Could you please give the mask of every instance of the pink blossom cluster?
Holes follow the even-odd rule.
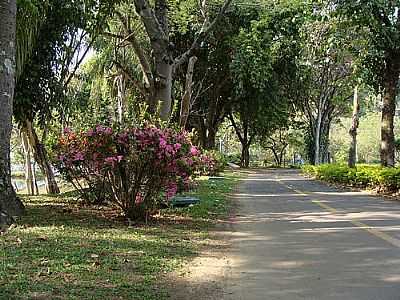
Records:
[[[99,125],[94,128],[84,132],[74,132],[69,129],[65,130],[57,146],[58,159],[57,166],[67,179],[73,182],[76,187],[82,186],[82,181],[86,182],[85,186],[103,187],[113,192],[108,200],[115,202],[127,213],[131,213],[135,207],[145,206],[149,210],[155,207],[163,199],[171,199],[178,191],[189,187],[193,173],[198,169],[199,162],[203,160],[200,150],[193,146],[187,132],[178,132],[168,128],[164,129],[149,125],[138,128],[129,128],[122,131],[115,131],[111,128]],[[164,198],[159,196],[164,194]]]

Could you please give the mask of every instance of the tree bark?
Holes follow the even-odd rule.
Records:
[[[359,101],[358,92],[358,87],[357,85],[354,89],[353,109],[352,122],[351,129],[350,127],[349,133],[351,137],[351,142],[349,152],[348,166],[351,168],[354,168],[356,164],[357,158],[357,132],[359,124],[360,105]]]
[[[400,74],[400,55],[396,54],[390,54],[386,62],[384,81],[384,89],[382,113],[381,124],[381,165],[385,167],[394,167],[395,163],[395,149],[394,126],[394,119],[396,104],[397,87]]]
[[[147,0],[134,0],[135,8],[137,13],[140,17],[145,29],[151,44],[152,52],[154,59],[154,73],[153,77],[154,81],[153,91],[149,93],[155,98],[149,100],[150,104],[150,108],[155,105],[161,104],[159,115],[163,121],[168,121],[170,117],[172,108],[172,88],[174,71],[191,57],[193,52],[204,38],[216,26],[217,22],[221,19],[232,0],[226,0],[219,12],[212,22],[205,20],[204,24],[189,49],[184,53],[174,59],[173,52],[173,46],[170,42],[169,26],[168,21],[168,4],[166,0],[156,0],[154,11]],[[143,68],[142,59],[141,64]]]
[[[16,0],[0,0],[0,106],[0,197],[0,231],[6,228],[12,221],[12,216],[18,216],[24,214],[24,207],[22,203],[17,197],[13,188],[11,181],[10,150],[10,141],[12,125],[13,100],[15,84],[15,52],[16,16]]]
[[[185,91],[181,102],[180,119],[180,128],[185,129],[188,118],[190,113],[191,101],[192,92],[193,78],[194,66],[198,58],[194,56],[189,59],[189,60],[187,72],[186,76]]]
[[[126,83],[125,74],[123,73],[116,78],[117,84],[117,91],[118,89],[117,98],[117,102],[118,122],[121,126],[125,123],[124,116],[125,116],[126,104]]]
[[[274,147],[270,147],[271,150],[274,156],[275,164],[278,166],[282,165],[281,164],[280,157],[276,151]]]
[[[215,128],[208,128],[207,131],[207,135],[206,140],[205,149],[209,150],[213,150],[216,149],[216,133],[217,133]]]
[[[36,163],[37,162],[33,161],[32,171],[34,187],[34,195],[39,195],[39,190],[37,182],[36,169]]]
[[[241,166],[244,168],[249,168],[250,160],[250,154],[249,150],[250,146],[249,144],[242,144],[241,161]]]
[[[30,149],[26,132],[20,131],[21,140],[24,153],[25,167],[25,179],[28,195],[34,195],[35,191],[35,187],[33,179],[32,163],[31,158],[31,151]]]
[[[315,165],[319,165],[321,161],[320,153],[321,147],[320,139],[321,135],[322,115],[322,107],[323,107],[322,103],[322,99],[320,99],[319,102],[318,109],[318,113],[316,121],[315,130],[315,135],[314,133],[315,138],[315,142],[314,151],[315,151],[314,156],[314,163]]]
[[[44,176],[45,182],[46,192],[49,194],[58,194],[60,193],[53,171],[49,162],[47,152],[43,144],[40,142],[35,130],[31,121],[27,120],[25,122],[25,128],[29,141],[30,146],[33,150],[34,157],[40,168]]]
[[[156,102],[160,104],[160,119],[164,121],[168,121],[170,117],[171,113],[172,105],[172,74],[173,66],[169,62],[164,60],[164,54],[160,54],[156,60],[156,65],[157,75],[156,84],[159,86],[156,90]]]

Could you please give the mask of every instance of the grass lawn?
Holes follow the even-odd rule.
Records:
[[[0,299],[155,299],[160,300],[169,298],[162,284],[157,281],[161,274],[169,272],[177,268],[194,256],[205,241],[208,230],[218,218],[224,217],[229,212],[230,202],[227,196],[239,178],[238,173],[226,172],[223,180],[209,181],[204,178],[199,178],[199,187],[194,194],[201,199],[201,203],[192,207],[163,210],[151,224],[129,227],[119,215],[109,207],[83,207],[67,193],[57,197],[41,196],[23,197],[27,208],[27,215],[21,218],[16,226],[0,237]]]

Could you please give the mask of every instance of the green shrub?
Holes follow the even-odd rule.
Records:
[[[228,162],[227,158],[225,155],[218,151],[214,150],[207,150],[209,151],[204,151],[202,155],[200,157],[200,163],[201,165],[200,170],[200,174],[203,175],[208,175],[213,176],[217,175],[222,172],[223,172]]]
[[[316,166],[310,165],[305,165],[301,168],[303,172],[318,179],[330,182],[354,186],[378,188],[381,191],[393,192],[400,190],[400,168],[386,168],[376,165],[357,165],[356,168],[350,168],[346,165],[340,164],[324,164]]]

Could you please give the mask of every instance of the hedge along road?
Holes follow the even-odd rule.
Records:
[[[303,177],[296,170],[266,170],[252,172],[241,184],[236,195],[239,205],[238,215],[233,219],[231,238],[232,246],[228,255],[229,265],[225,273],[224,288],[224,299],[246,300],[261,299],[265,300],[282,299],[292,300],[301,299],[311,299],[322,300],[329,299],[352,300],[356,299],[371,300],[400,299],[400,202],[386,200],[360,192],[342,191]]]

